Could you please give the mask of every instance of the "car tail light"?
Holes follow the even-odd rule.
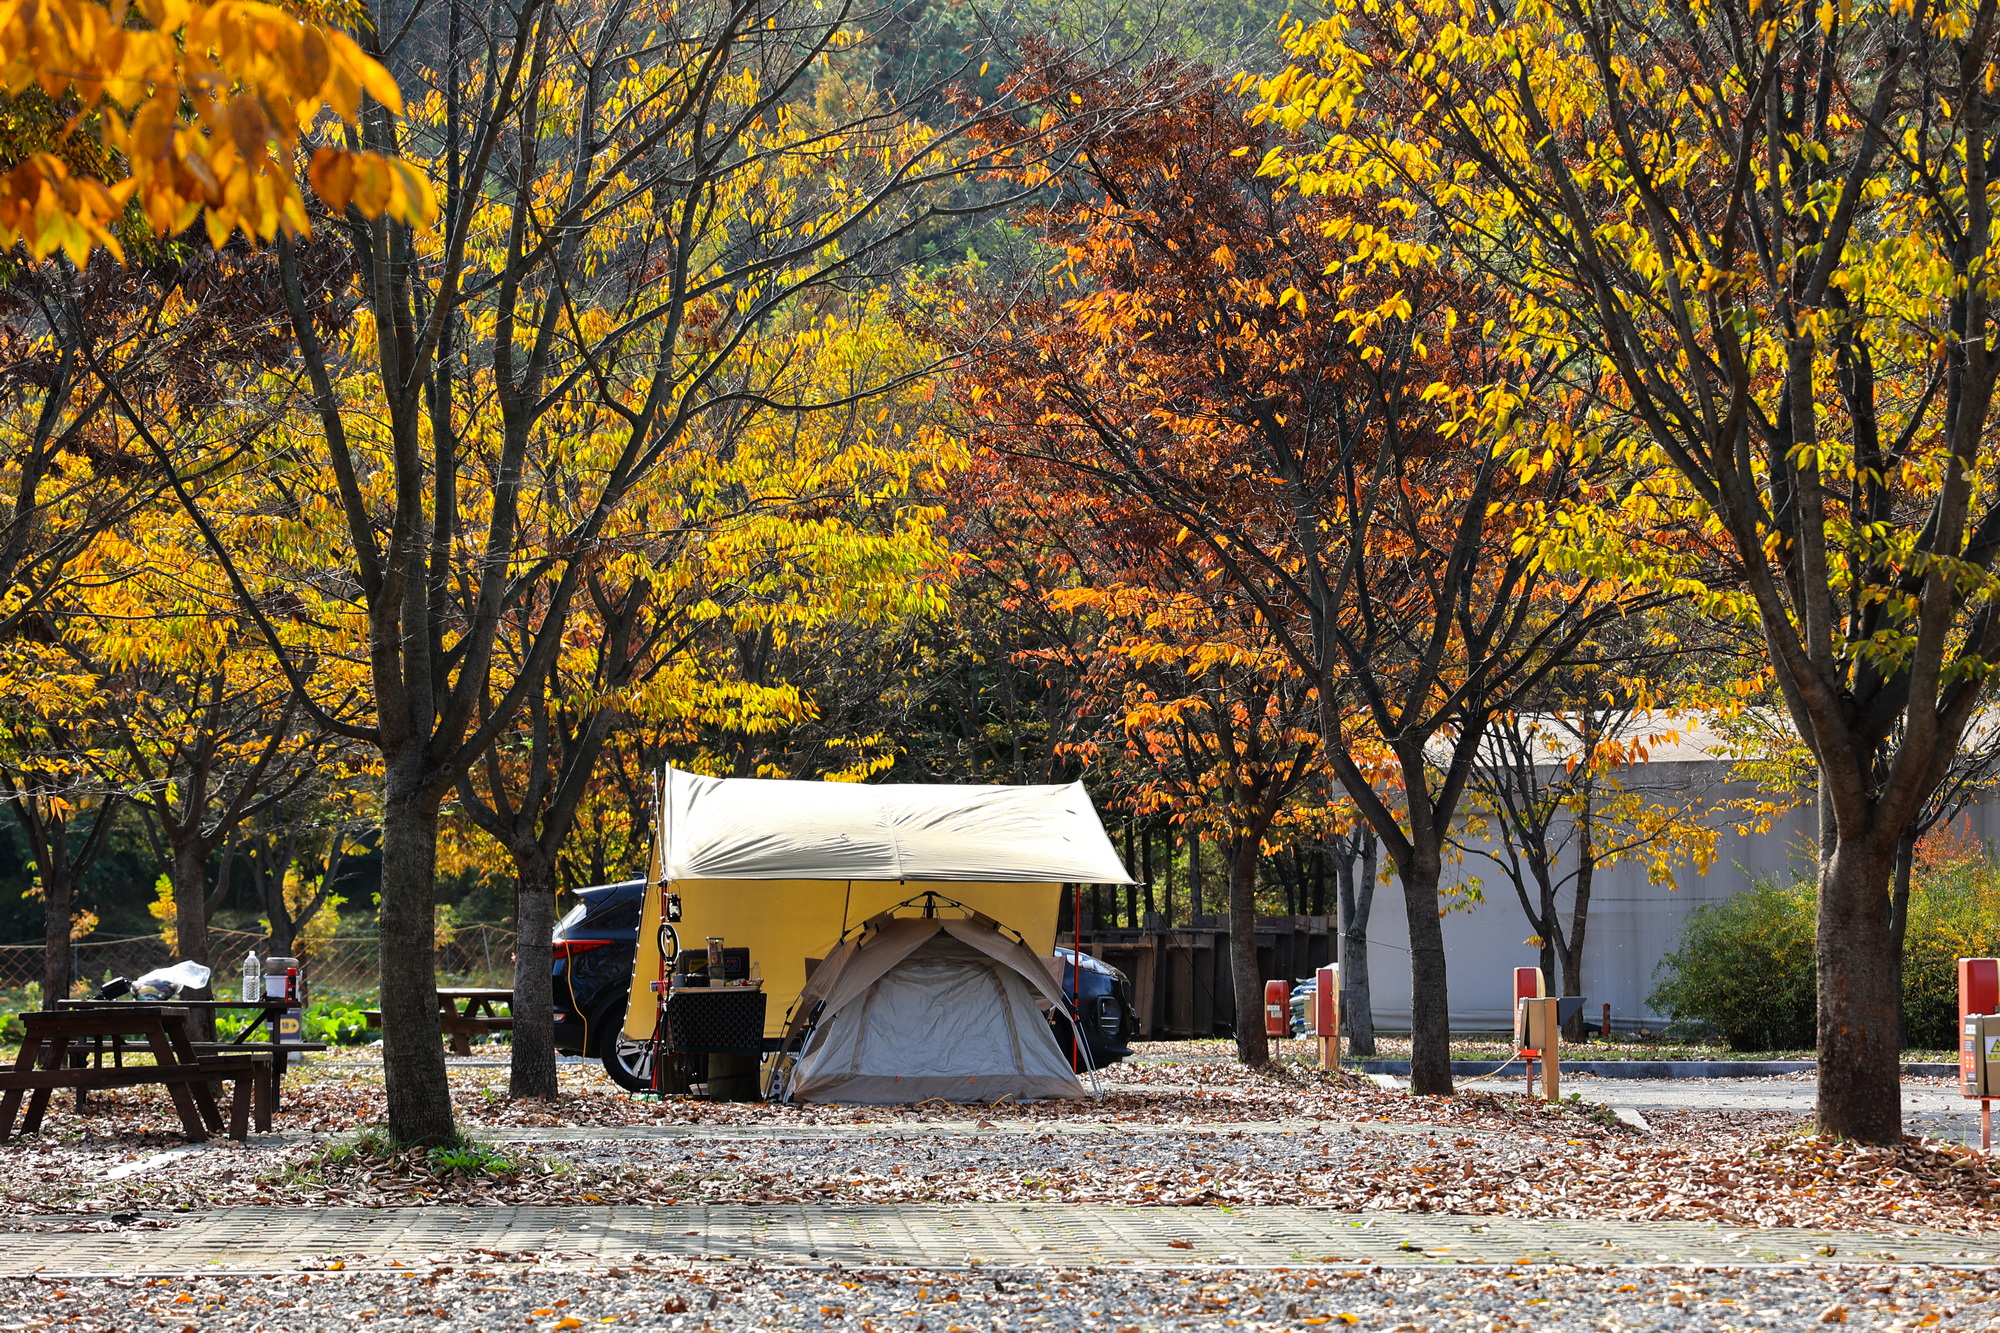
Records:
[[[611,942],[604,940],[558,940],[553,942],[551,950],[552,958],[560,960],[607,946]]]

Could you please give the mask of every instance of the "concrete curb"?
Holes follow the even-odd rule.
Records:
[[[1815,1072],[1815,1061],[1674,1061],[1564,1060],[1560,1063],[1563,1074],[1584,1074],[1610,1078],[1659,1080],[1666,1079],[1744,1078]],[[1348,1064],[1366,1075],[1384,1074],[1407,1078],[1411,1062],[1404,1060],[1364,1060]],[[1493,1061],[1453,1060],[1452,1074],[1471,1076],[1491,1074],[1511,1062]],[[1928,1077],[1950,1077],[1959,1073],[1956,1064],[1907,1064],[1901,1068],[1905,1076]]]

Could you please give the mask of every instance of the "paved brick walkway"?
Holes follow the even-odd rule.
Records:
[[[1005,1204],[947,1206],[892,1204],[872,1206],[776,1205],[358,1209],[230,1209],[176,1218],[177,1226],[106,1231],[12,1231],[0,1245],[0,1275],[295,1271],[339,1260],[347,1269],[426,1261],[496,1262],[531,1253],[548,1260],[606,1263],[639,1254],[761,1261],[774,1264],[925,1265],[1085,1263],[1290,1265],[1315,1262],[1437,1265],[1453,1263],[1874,1263],[1891,1261],[1972,1264],[2000,1263],[2000,1236],[1973,1239],[1940,1233],[1857,1234],[1789,1229],[1739,1230],[1701,1224],[1539,1220],[1382,1213],[1344,1213],[1292,1208],[1199,1209]],[[58,1227],[58,1219],[13,1219],[5,1227]]]

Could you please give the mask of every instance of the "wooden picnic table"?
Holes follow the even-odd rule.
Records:
[[[25,1035],[13,1070],[0,1070],[0,1143],[11,1137],[24,1092],[30,1094],[22,1133],[38,1131],[54,1090],[75,1089],[81,1111],[88,1091],[153,1084],[166,1086],[190,1142],[199,1142],[225,1126],[211,1086],[222,1080],[236,1081],[227,1132],[238,1141],[246,1140],[253,1108],[260,1132],[270,1128],[267,1072],[272,1058],[263,1052],[207,1056],[198,1054],[188,1032],[189,1011],[185,1006],[103,1002],[94,1007],[19,1014]],[[90,1066],[91,1043],[104,1038],[139,1038],[154,1061],[149,1065],[101,1065],[101,1043],[97,1045],[99,1064]]]
[[[291,1054],[328,1050],[326,1042],[279,1041],[278,1021],[287,1010],[298,1007],[294,1001],[279,999],[249,1001],[176,999],[165,1003],[174,1008],[191,1011],[252,1010],[257,1014],[233,1040],[192,1043],[195,1054],[222,1056],[243,1053],[266,1053],[270,1056],[265,1093],[271,1110],[279,1106],[282,1082]],[[131,1007],[128,1002],[90,999],[57,1000],[56,1010],[89,1010],[108,1006]],[[122,1040],[113,1035],[111,1051],[115,1063],[122,1063]],[[260,1026],[267,1032],[263,1039],[255,1038]],[[105,1038],[98,1038],[96,1044],[101,1049]]]
[[[494,1005],[506,1005],[511,1010],[513,994],[511,988],[469,987],[439,987],[436,992],[439,1012],[440,1031],[450,1037],[452,1053],[462,1056],[471,1056],[471,1036],[511,1031],[514,1025],[511,1016],[501,1017],[494,1012]],[[379,1027],[381,1018],[380,1011],[364,1011],[367,1026]]]

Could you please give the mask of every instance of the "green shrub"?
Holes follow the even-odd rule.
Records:
[[[1988,856],[1960,860],[1920,874],[1912,893],[1905,942],[1903,976],[1904,1029],[1909,1047],[1947,1049],[1957,1046],[1957,959],[1993,956],[2000,950],[2000,867]]]
[[[371,1041],[362,1006],[347,1001],[321,1000],[309,1005],[303,1016],[307,1039],[338,1045],[359,1045]]]
[[[1710,1026],[1736,1051],[1810,1048],[1817,1038],[1814,951],[1815,886],[1806,879],[1788,884],[1767,880],[1727,902],[1703,905],[1688,919],[1677,949],[1662,960],[1657,975],[1664,974],[1648,1005],[1678,1020]],[[2000,954],[2000,863],[1983,854],[1919,870],[1912,888],[1903,966],[1904,1046],[1917,1049],[1951,1049],[1957,1045],[1957,959]]]
[[[360,1045],[370,1041],[362,1006],[352,1000],[325,999],[312,1002],[302,1014],[305,1040],[336,1045]],[[258,1016],[254,1010],[222,1010],[217,1012],[216,1024],[219,1040],[235,1040]],[[261,1032],[258,1039],[268,1039]]]
[[[25,1037],[25,1030],[18,1017],[19,1013],[39,1011],[43,1008],[40,983],[31,982],[19,988],[0,992],[0,1045],[18,1046]]]
[[[1750,890],[1725,901],[1699,906],[1686,922],[1678,948],[1663,959],[1655,975],[1666,974],[1647,1001],[1650,1007],[1679,1021],[1706,1024],[1734,1050],[1778,1050],[1813,1046],[1816,1039],[1814,944],[1815,889],[1811,883],[1760,880]]]

